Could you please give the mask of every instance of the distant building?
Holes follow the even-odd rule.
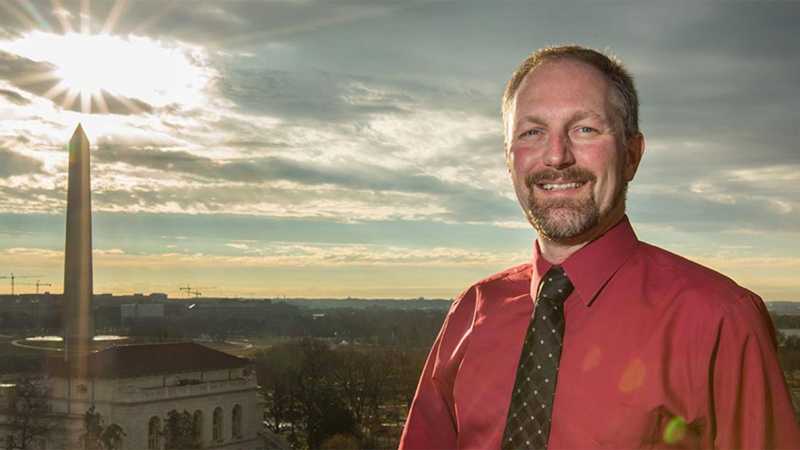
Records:
[[[194,423],[193,436],[203,449],[258,450],[263,448],[263,440],[259,437],[262,415],[255,376],[248,361],[195,343],[119,345],[90,355],[85,376],[70,373],[70,367],[61,359],[51,359],[47,367],[53,413],[65,417],[62,431],[50,439],[54,449],[81,449],[80,437],[84,432],[84,413],[93,405],[107,424],[116,423],[127,433],[123,443],[123,450],[161,450],[164,444],[161,432],[169,410],[187,411],[192,415]]]
[[[122,321],[124,322],[132,320],[145,319],[164,318],[165,305],[162,303],[154,303],[150,304],[146,303],[135,303],[133,304],[122,304],[120,312]]]

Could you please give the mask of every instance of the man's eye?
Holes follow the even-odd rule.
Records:
[[[541,130],[537,129],[533,128],[535,129],[531,129],[524,132],[519,135],[519,138],[522,138],[534,136],[541,134]]]
[[[587,133],[593,133],[597,131],[597,130],[591,127],[586,126],[582,126],[577,128],[577,131],[580,133],[586,134]]]

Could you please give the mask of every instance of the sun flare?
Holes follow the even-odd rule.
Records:
[[[47,96],[53,99],[63,95],[62,107],[68,108],[80,97],[82,112],[91,112],[92,107],[102,110],[109,96],[127,105],[133,110],[137,109],[137,103],[160,107],[170,104],[193,106],[205,98],[204,92],[214,73],[207,64],[205,51],[201,48],[178,43],[167,45],[159,41],[133,35],[125,37],[107,34],[87,34],[75,33],[57,34],[34,31],[14,41],[0,42],[0,49],[11,52],[37,62],[48,63],[56,68],[45,74],[31,74],[31,80],[38,81],[49,77],[55,81]]]

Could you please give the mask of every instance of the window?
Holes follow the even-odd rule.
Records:
[[[212,436],[214,441],[219,442],[223,440],[223,411],[221,407],[217,407],[213,413],[213,425]]]
[[[155,416],[150,419],[148,426],[148,450],[161,450],[161,444],[160,440],[161,434],[161,422],[160,418]]]
[[[203,440],[203,415],[201,410],[196,410],[193,415],[192,429],[193,433],[193,439],[195,444],[201,444]]]
[[[232,437],[235,439],[240,439],[242,436],[242,407],[238,404],[234,406],[232,413]]]

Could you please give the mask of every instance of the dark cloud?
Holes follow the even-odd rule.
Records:
[[[298,2],[285,0],[270,1],[246,0],[221,2],[216,0],[138,0],[134,2],[90,2],[91,30],[100,31],[115,14],[119,19],[114,21],[114,31],[120,34],[136,33],[175,38],[185,41],[214,45],[226,42],[250,44],[263,42],[267,37],[302,32],[312,32],[321,27],[346,24],[382,15],[399,8],[423,2],[409,2],[405,0],[353,0],[337,1],[334,6],[324,0]],[[36,17],[14,4],[3,5],[6,13],[0,16],[0,25],[9,33],[21,33],[35,26],[46,31],[61,32],[63,27],[50,0],[31,0],[27,11],[36,11]],[[61,4],[67,13],[66,20],[72,30],[80,30],[81,0],[62,0]],[[119,10],[113,10],[116,5],[124,6]]]
[[[783,232],[789,230],[800,230],[800,211],[785,213],[779,213],[769,201],[769,197],[742,195],[734,195],[734,203],[716,201],[706,195],[689,192],[688,190],[674,193],[637,193],[633,187],[629,199],[629,213],[635,221],[657,225],[666,223],[680,231],[689,233],[700,232],[720,232],[725,230],[742,229],[758,230],[764,232]],[[669,216],[668,220],[664,219],[665,215]]]
[[[245,66],[233,66],[224,74],[219,84],[221,93],[235,102],[240,109],[248,112],[284,118],[290,121],[301,119],[312,119],[329,122],[351,121],[374,113],[386,113],[401,114],[406,112],[401,105],[409,102],[410,98],[402,93],[381,94],[376,98],[369,98],[376,93],[369,91],[367,87],[357,83],[363,80],[321,72],[296,73],[249,67]]]
[[[353,198],[381,204],[380,196],[391,193],[420,194],[429,196],[431,204],[441,206],[446,212],[435,216],[441,219],[467,222],[476,221],[513,220],[520,214],[514,202],[494,192],[480,188],[480,184],[470,185],[445,182],[431,175],[410,172],[406,169],[396,170],[352,161],[335,165],[327,165],[296,161],[279,157],[267,157],[247,160],[219,161],[180,151],[167,151],[156,149],[132,149],[101,143],[94,155],[95,162],[100,164],[121,162],[135,166],[159,170],[179,176],[190,176],[219,181],[257,184],[272,181],[290,181],[305,186],[332,186],[344,190],[331,194],[339,198],[347,191],[352,191]],[[162,198],[165,194],[152,191],[121,191],[115,194],[114,201],[124,204],[136,203],[145,196]],[[243,204],[270,196],[265,194],[262,186],[257,185],[246,188],[253,196],[249,200],[243,191],[237,191],[236,197],[228,200],[238,204]],[[157,203],[173,201],[183,204],[179,197],[186,192],[181,190],[172,193],[179,198],[161,199]],[[299,202],[308,201],[307,196],[319,196],[317,192],[302,195],[295,200]],[[282,201],[291,200],[283,190],[279,195]],[[105,192],[99,199],[112,194]],[[219,203],[223,209],[226,203]]]
[[[0,147],[0,178],[7,178],[11,176],[28,174],[33,173],[39,173],[43,172],[42,168],[42,164],[40,161]]]
[[[318,70],[275,70],[268,59],[239,58],[224,58],[216,62],[222,73],[217,85],[221,94],[234,102],[237,108],[249,113],[277,117],[291,121],[362,124],[371,117],[378,115],[406,116],[418,110],[471,111],[478,114],[496,117],[493,99],[483,92],[462,83],[439,84],[405,79],[392,79],[341,72],[330,72]]]
[[[68,110],[81,112],[81,104],[80,99],[76,99],[69,104],[65,106],[66,91],[61,91],[58,95],[47,97],[48,92],[60,82],[54,74],[56,67],[49,63],[35,61],[7,52],[0,50],[0,79],[4,79],[17,88],[34,95],[48,99]],[[147,103],[137,99],[114,95],[102,89],[99,94],[104,99],[105,105],[96,98],[91,99],[91,113],[107,113],[124,115],[146,113],[153,113],[153,107]],[[10,93],[2,95],[13,100],[8,94],[17,94],[10,91],[3,91]]]
[[[333,165],[325,165],[308,162],[301,162],[279,157],[265,157],[256,159],[220,161],[195,155],[184,151],[167,151],[156,149],[132,149],[101,143],[94,155],[95,161],[102,163],[122,162],[136,166],[212,179],[248,183],[257,183],[282,180],[295,182],[305,185],[333,185],[345,188],[382,191],[392,191],[414,193],[453,193],[461,188],[449,184],[429,175],[409,173],[405,170],[392,170],[381,167],[352,162]]]
[[[0,96],[13,103],[19,105],[26,105],[30,103],[30,101],[18,93],[14,91],[5,89],[0,89]]]

